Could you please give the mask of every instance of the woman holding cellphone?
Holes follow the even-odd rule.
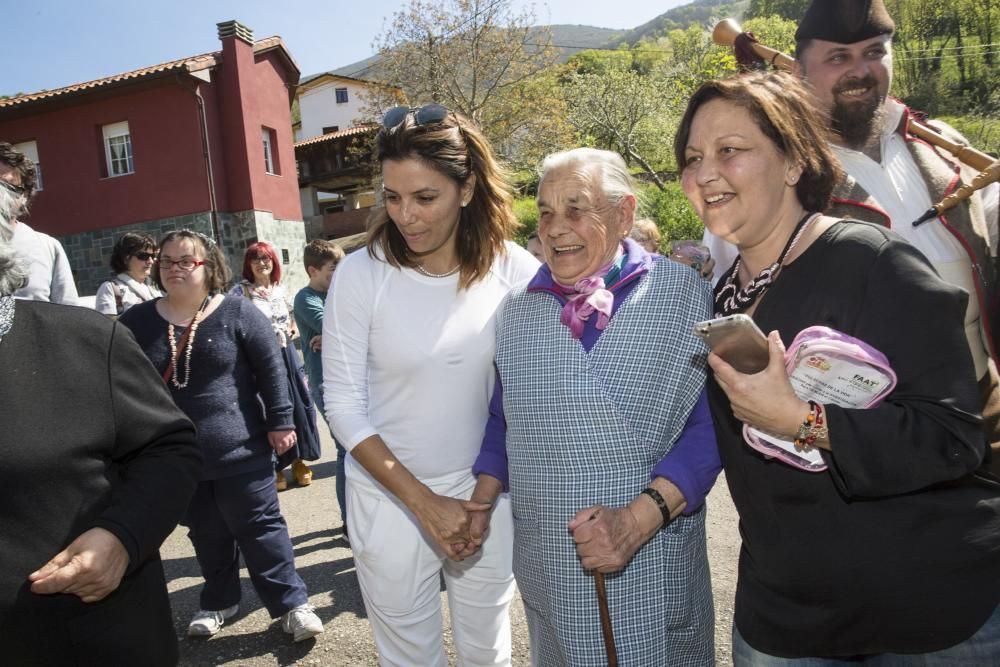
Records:
[[[988,664],[1000,654],[1000,483],[978,472],[985,453],[975,375],[963,328],[966,293],[942,281],[919,252],[885,227],[822,216],[840,172],[821,129],[825,127],[801,81],[787,75],[759,73],[704,83],[691,99],[674,143],[685,192],[710,232],[736,245],[740,256],[715,289],[716,315],[747,313],[769,336],[770,363],[758,374],[742,374],[714,353],[708,357],[714,376],[708,388],[726,477],[740,517],[742,544],[733,633],[735,665],[839,665],[841,659],[891,665]],[[803,401],[793,392],[784,363],[785,347],[801,330],[820,324],[857,338],[886,355],[897,377],[897,386],[876,408],[854,409]],[[758,453],[743,441],[742,424],[818,447],[827,468],[819,472],[804,471]]]

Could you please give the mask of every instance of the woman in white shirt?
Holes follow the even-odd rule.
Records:
[[[95,307],[98,312],[116,318],[132,306],[162,296],[160,290],[155,286],[150,278],[151,269],[157,258],[158,251],[155,240],[149,235],[138,233],[126,233],[118,238],[113,248],[109,263],[116,276],[101,284],[96,292]]]
[[[513,531],[509,500],[503,495],[494,506],[470,499],[476,481],[470,470],[480,446],[493,385],[494,322],[496,307],[512,288],[526,283],[538,269],[538,261],[508,240],[514,225],[509,185],[482,133],[467,119],[437,104],[418,108],[396,107],[386,114],[376,142],[384,189],[385,208],[377,209],[369,223],[368,250],[348,256],[337,269],[326,304],[322,349],[326,411],[336,438],[352,453],[347,463],[348,526],[357,572],[382,665],[445,665],[439,583],[442,572],[447,586],[455,645],[462,665],[508,665],[511,652],[508,608],[515,589],[511,564]],[[480,534],[491,512],[488,534]]]

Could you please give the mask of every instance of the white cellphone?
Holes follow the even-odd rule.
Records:
[[[711,350],[741,373],[752,374],[764,370],[769,362],[769,348],[767,338],[750,317],[744,314],[735,314],[696,323],[694,327],[694,333],[705,341]]]

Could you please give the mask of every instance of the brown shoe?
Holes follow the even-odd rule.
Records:
[[[288,482],[282,470],[278,470],[276,473],[276,479],[275,477],[277,491],[285,491],[288,487]]]
[[[311,484],[313,474],[310,468],[300,459],[293,462],[292,467],[292,472],[297,484],[300,486],[308,486]]]

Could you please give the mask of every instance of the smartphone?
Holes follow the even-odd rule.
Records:
[[[689,263],[697,272],[702,272],[704,265],[711,257],[710,249],[699,241],[693,240],[677,240],[672,243],[671,253],[676,257],[685,263]]]
[[[694,333],[705,341],[712,351],[740,372],[749,374],[759,372],[765,369],[769,362],[769,349],[767,338],[750,317],[744,314],[737,314],[695,323]]]

